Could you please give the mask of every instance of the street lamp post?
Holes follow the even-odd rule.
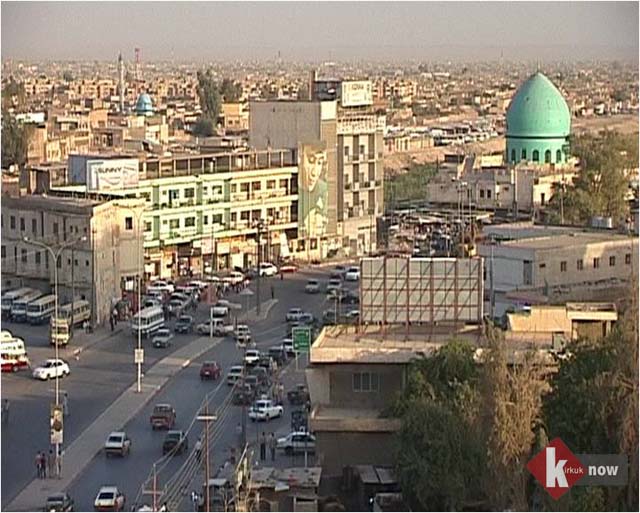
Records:
[[[59,359],[58,327],[59,311],[58,278],[57,264],[60,256],[66,248],[82,241],[83,242],[87,240],[86,236],[62,244],[56,251],[50,246],[41,242],[33,240],[27,237],[23,238],[24,242],[30,244],[44,248],[52,255],[54,271],[54,291],[55,301],[54,342],[55,360]],[[60,444],[56,442],[56,476],[60,476],[61,465],[59,465],[60,453]],[[55,405],[59,407],[59,374],[56,372],[55,381]],[[73,297],[72,299],[72,311],[73,309]]]
[[[197,420],[205,423],[205,511],[210,512],[210,486],[209,479],[210,481],[209,444],[209,423],[217,420],[217,415],[208,413],[208,401],[205,405],[204,412],[196,417]]]

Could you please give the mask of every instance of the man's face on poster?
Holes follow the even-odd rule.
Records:
[[[326,161],[326,156],[325,151],[315,148],[305,148],[303,156],[303,168],[305,171],[303,174],[303,187],[309,191],[313,191],[322,174]]]

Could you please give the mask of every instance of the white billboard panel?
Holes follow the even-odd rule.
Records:
[[[364,81],[345,81],[341,83],[341,106],[343,107],[360,106],[373,105],[372,82],[367,80],[366,80]]]
[[[381,257],[361,259],[361,322],[390,324],[429,323],[441,321],[481,322],[483,317],[483,307],[482,260],[478,258],[465,259],[447,258],[390,258]]]
[[[138,159],[134,158],[125,159],[89,160],[86,163],[87,190],[100,192],[120,190],[128,188],[137,187],[139,182],[138,163]]]

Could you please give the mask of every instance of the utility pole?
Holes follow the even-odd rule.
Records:
[[[197,415],[196,419],[205,423],[205,496],[205,511],[210,512],[210,488],[209,484],[210,476],[210,467],[209,444],[209,422],[217,420],[217,416],[208,413],[208,398],[207,396],[203,414]]]
[[[158,510],[157,505],[157,478],[156,467],[156,463],[154,463],[153,466],[153,477],[152,492],[153,500],[152,498],[153,507],[153,511],[157,511]]]
[[[261,273],[260,267],[261,263],[261,237],[263,226],[263,221],[259,220],[257,224],[257,265],[256,294],[256,315],[259,316],[260,314],[260,295]]]
[[[73,305],[75,301],[75,282],[74,277],[75,263],[75,259],[74,248],[72,245],[71,250],[71,284],[72,290],[71,301],[72,305],[71,312],[71,319],[69,329],[69,338],[71,338],[73,333],[74,321],[74,309]]]

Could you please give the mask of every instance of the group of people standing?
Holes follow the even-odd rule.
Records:
[[[268,438],[265,432],[262,432],[260,439],[260,461],[266,461],[267,457],[267,447],[269,448],[272,462],[275,461],[276,451],[276,441],[275,434],[271,432]]]
[[[56,461],[56,456],[53,449],[49,449],[48,454],[43,451],[38,451],[36,455],[35,464],[36,464],[37,476],[39,479],[52,478],[59,474],[60,460]]]

